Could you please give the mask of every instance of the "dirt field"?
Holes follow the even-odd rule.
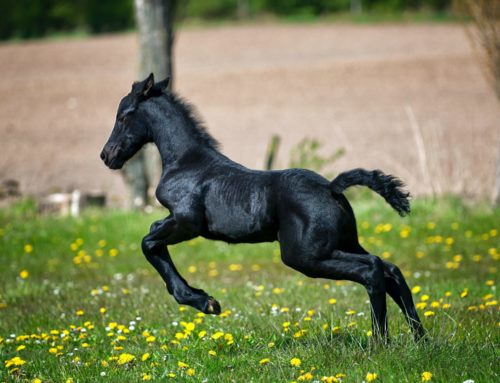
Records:
[[[213,135],[221,142],[224,153],[247,166],[259,168],[263,166],[266,147],[272,134],[281,134],[282,140],[277,166],[287,167],[290,149],[305,136],[319,139],[324,145],[324,154],[344,146],[347,154],[336,163],[335,171],[360,166],[370,168],[379,167],[403,177],[414,194],[450,191],[475,196],[489,196],[493,189],[495,164],[500,139],[500,107],[493,93],[487,85],[462,27],[450,25],[391,25],[361,26],[321,24],[317,25],[281,25],[235,26],[180,30],[176,46],[176,90],[196,105]],[[99,158],[99,153],[112,127],[117,104],[136,78],[138,49],[135,34],[57,42],[35,42],[0,46],[0,179],[11,178],[19,180],[25,193],[39,194],[54,190],[102,189],[122,200],[125,192],[120,175],[105,168]],[[419,156],[419,136],[423,144]]]

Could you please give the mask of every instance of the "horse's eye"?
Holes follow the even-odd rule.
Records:
[[[125,115],[119,118],[120,123],[125,124],[127,121],[129,117],[129,115]]]

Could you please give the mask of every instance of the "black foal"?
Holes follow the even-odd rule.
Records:
[[[414,305],[410,290],[400,270],[395,266],[365,251],[358,242],[355,218],[350,204],[342,193],[347,188],[354,185],[364,185],[379,193],[401,216],[410,212],[408,193],[402,191],[401,181],[380,171],[352,170],[341,174],[331,182],[311,171],[300,169],[291,169],[279,171],[258,171],[248,169],[232,161],[218,151],[217,144],[194,116],[190,107],[168,90],[168,79],[155,84],[152,73],[146,80],[133,84],[132,91],[121,100],[114,128],[108,141],[102,150],[101,157],[109,168],[118,169],[146,143],[154,142],[160,151],[163,168],[161,179],[156,194],[159,202],[169,210],[170,215],[152,225],[149,234],[142,240],[142,249],[146,257],[164,279],[168,290],[179,303],[189,305],[206,313],[219,314],[221,310],[218,302],[202,290],[191,287],[175,268],[168,251],[168,246],[200,236],[230,243],[250,243],[279,241],[283,263],[311,277],[355,281],[366,287],[371,302],[373,333],[384,338],[387,334],[386,293],[390,295],[402,310],[417,339],[425,333]]]

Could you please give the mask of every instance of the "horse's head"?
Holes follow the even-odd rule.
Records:
[[[152,72],[144,81],[133,83],[131,92],[122,99],[119,105],[113,130],[100,155],[101,158],[108,167],[112,169],[120,169],[130,158],[136,154],[143,145],[152,140],[150,130],[145,121],[143,111],[146,109],[140,107],[151,97],[159,94],[162,90],[168,86],[169,78],[160,82],[155,85]]]

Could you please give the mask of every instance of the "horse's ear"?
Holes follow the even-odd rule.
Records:
[[[150,93],[154,86],[154,76],[151,72],[147,79],[143,82],[143,86],[141,90],[142,95],[146,97],[147,97],[151,94]]]
[[[164,91],[168,89],[170,82],[170,77],[166,77],[165,79],[161,81],[156,83],[156,87],[161,91]]]

